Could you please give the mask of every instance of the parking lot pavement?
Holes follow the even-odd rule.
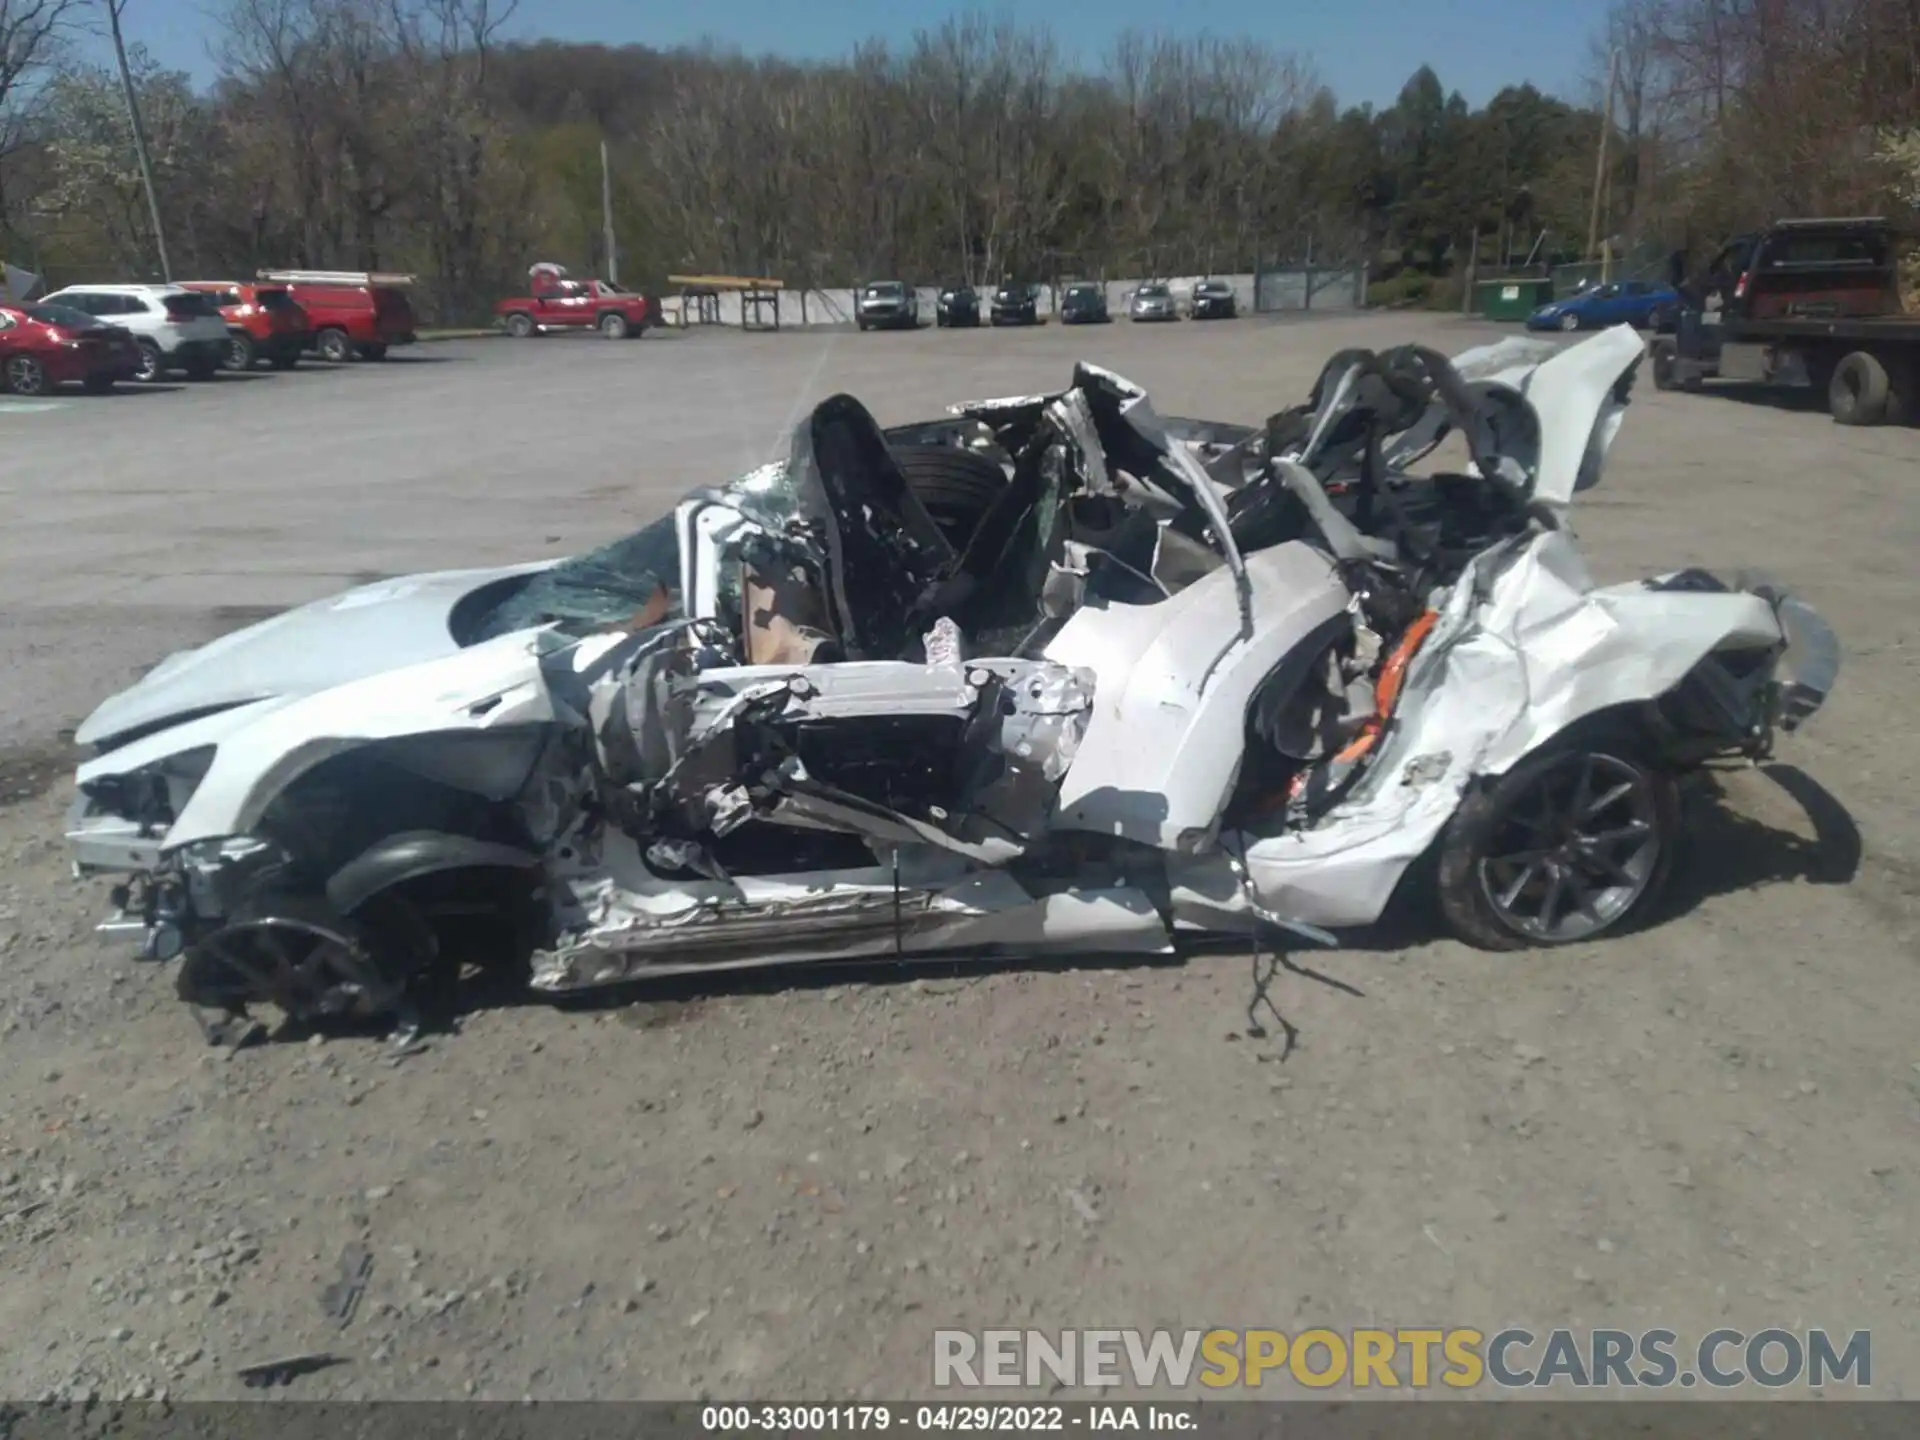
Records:
[[[786,977],[659,990],[619,1010],[494,1009],[401,1062],[367,1039],[207,1056],[160,970],[87,933],[101,897],[68,881],[57,831],[66,785],[59,729],[168,650],[369,576],[561,554],[641,524],[688,488],[768,459],[807,403],[846,390],[891,424],[962,399],[1059,387],[1082,356],[1146,384],[1161,411],[1255,422],[1300,397],[1334,349],[1420,339],[1454,351],[1494,331],[1404,315],[1163,327],[452,342],[367,364],[0,408],[0,1115],[0,1394],[239,1394],[235,1367],[280,1353],[333,1349],[351,1362],[300,1381],[303,1396],[924,1395],[935,1326],[1553,1324],[1873,1330],[1876,1394],[1920,1394],[1911,1242],[1920,1194],[1920,820],[1912,716],[1920,714],[1918,432],[1837,428],[1822,414],[1741,398],[1637,393],[1604,487],[1581,497],[1576,525],[1602,579],[1693,564],[1770,571],[1824,611],[1848,649],[1838,694],[1775,768],[1726,776],[1722,803],[1698,799],[1699,837],[1662,926],[1543,957],[1479,955],[1409,922],[1257,986],[1251,956],[1140,968]],[[365,1305],[340,1333],[317,1300],[350,1240],[375,1252]],[[1286,1052],[1264,992],[1299,1034]]]

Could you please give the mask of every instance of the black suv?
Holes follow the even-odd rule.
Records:
[[[979,295],[970,285],[963,281],[940,288],[936,304],[936,326],[941,327],[977,327],[981,321]]]
[[[1236,297],[1233,289],[1225,280],[1203,279],[1194,287],[1191,304],[1191,315],[1196,320],[1214,318],[1230,319],[1236,316]]]
[[[1065,287],[1060,314],[1061,324],[1106,323],[1111,320],[1104,286],[1093,282],[1074,282]]]
[[[1037,308],[1038,288],[1037,284],[1004,284],[995,291],[991,306],[990,319],[993,326],[1038,324]]]
[[[856,325],[862,331],[872,328],[918,328],[918,297],[913,288],[902,281],[886,280],[868,284],[859,292],[856,304]]]

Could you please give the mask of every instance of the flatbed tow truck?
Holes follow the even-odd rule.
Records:
[[[1697,391],[1709,380],[1808,386],[1823,395],[1836,422],[1855,426],[1920,420],[1920,318],[1905,314],[1898,280],[1896,235],[1881,217],[1834,217],[1785,221],[1728,242],[1700,279],[1682,285],[1683,304],[1652,344],[1652,376],[1658,389]]]

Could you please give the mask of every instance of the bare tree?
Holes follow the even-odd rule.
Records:
[[[5,163],[28,135],[45,74],[60,57],[78,11],[80,0],[0,0],[0,199],[4,199]]]

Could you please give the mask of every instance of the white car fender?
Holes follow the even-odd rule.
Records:
[[[327,758],[373,742],[408,736],[496,730],[545,724],[556,719],[556,708],[544,678],[537,638],[521,631],[446,657],[370,677],[308,696],[276,709],[220,741],[209,769],[167,834],[166,849],[251,831],[275,795]]]
[[[1546,640],[1578,658],[1561,665],[1528,664],[1531,701],[1523,719],[1487,757],[1486,773],[1499,775],[1537,747],[1580,720],[1613,706],[1656,699],[1675,687],[1712,652],[1725,648],[1759,648],[1780,644],[1782,634],[1771,603],[1751,593],[1697,594],[1628,593],[1624,590],[1597,592]],[[1528,655],[1530,663],[1544,660],[1536,650]]]

